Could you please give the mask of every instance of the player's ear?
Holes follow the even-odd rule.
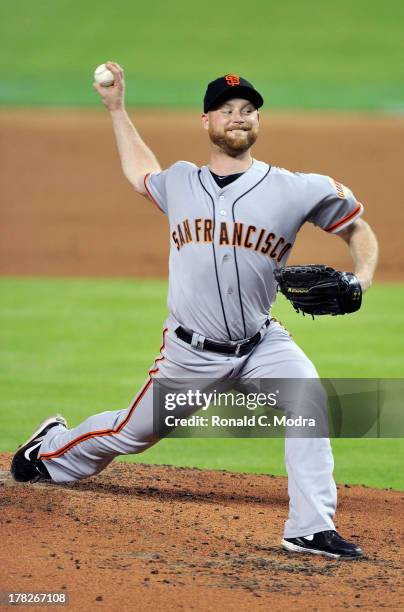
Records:
[[[202,127],[206,130],[208,130],[209,126],[209,120],[208,113],[202,113],[201,117],[202,123]]]

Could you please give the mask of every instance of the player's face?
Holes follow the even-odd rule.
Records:
[[[258,136],[259,124],[259,113],[252,103],[243,99],[231,99],[223,104],[217,109],[202,115],[203,126],[208,131],[211,142],[219,147],[230,156],[235,157],[249,149],[255,142]]]

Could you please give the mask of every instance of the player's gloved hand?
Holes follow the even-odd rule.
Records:
[[[284,267],[274,271],[275,278],[278,283],[278,288],[292,304],[297,312],[307,313],[313,315],[339,315],[356,311],[361,307],[362,295],[361,286],[356,276],[349,272],[341,272],[324,265],[309,265]]]
[[[102,98],[105,106],[109,111],[120,110],[124,110],[124,98],[125,92],[124,71],[122,67],[115,62],[109,61],[104,64],[114,75],[114,84],[108,87],[105,87],[95,82],[92,85]]]

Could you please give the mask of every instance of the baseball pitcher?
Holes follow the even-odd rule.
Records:
[[[277,290],[276,274],[285,267],[298,232],[305,222],[313,223],[330,234],[336,234],[347,243],[353,260],[356,298],[370,287],[377,260],[377,241],[368,224],[360,218],[364,208],[348,188],[327,176],[292,172],[253,158],[251,150],[258,136],[262,97],[250,82],[235,74],[228,74],[209,83],[203,101],[202,126],[208,137],[210,150],[208,163],[200,168],[187,161],[178,161],[168,168],[162,169],[153,153],[143,141],[124,109],[124,71],[116,62],[107,62],[107,67],[115,75],[112,87],[94,85],[110,115],[124,174],[134,189],[166,216],[170,230],[168,317],[165,323],[160,351],[149,371],[144,384],[127,409],[96,414],[71,430],[60,414],[46,419],[14,455],[11,470],[16,481],[27,481],[42,478],[65,484],[100,473],[116,456],[143,452],[158,441],[153,426],[153,386],[158,379],[216,379],[224,382],[233,379],[295,379],[299,381],[284,399],[283,410],[292,418],[308,407],[320,417],[327,412],[327,400],[314,365],[293,340],[287,331],[270,314]],[[354,559],[362,555],[361,549],[338,534],[333,523],[337,504],[332,451],[328,437],[292,437],[285,437],[285,455],[290,503],[281,546],[288,551],[321,554],[334,558]],[[315,380],[314,393],[304,394],[305,384]]]

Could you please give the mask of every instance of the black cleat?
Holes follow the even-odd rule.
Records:
[[[42,422],[26,442],[19,446],[12,460],[11,467],[11,473],[14,479],[19,482],[35,482],[39,480],[52,480],[43,462],[38,459],[38,453],[43,440],[48,431],[55,426],[62,425],[67,428],[67,421],[60,415],[55,415],[49,417]]]
[[[323,555],[329,558],[340,559],[357,559],[363,555],[361,548],[356,545],[345,540],[334,530],[326,530],[310,536],[291,538],[284,538],[282,541],[282,547],[289,552],[308,553],[319,555]]]

